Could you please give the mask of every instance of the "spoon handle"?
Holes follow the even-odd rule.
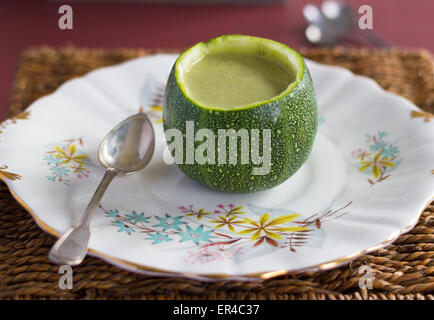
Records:
[[[103,177],[87,207],[84,214],[81,219],[80,225],[89,225],[93,214],[105,192],[107,188],[113,179],[117,174],[116,170],[112,168],[107,168]]]
[[[53,261],[60,264],[76,265],[82,262],[87,253],[87,249],[90,236],[90,229],[89,227],[92,216],[101,199],[110,183],[117,174],[117,171],[111,168],[108,168],[105,173],[103,178],[88,205],[79,225],[69,229],[58,239],[52,248],[49,253],[49,258]]]

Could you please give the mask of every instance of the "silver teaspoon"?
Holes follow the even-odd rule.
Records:
[[[100,162],[106,169],[105,173],[97,189],[89,203],[82,218],[78,225],[67,230],[57,241],[49,252],[49,258],[56,263],[71,265],[76,265],[80,264],[86,255],[90,236],[90,222],[93,214],[108,186],[113,179],[118,174],[130,174],[138,171],[144,168],[150,161],[154,152],[155,142],[154,130],[150,121],[144,113],[140,113],[126,119],[109,132],[102,142],[99,148],[98,157]]]

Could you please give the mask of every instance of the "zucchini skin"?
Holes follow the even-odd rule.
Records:
[[[213,189],[230,192],[243,193],[266,190],[281,184],[294,174],[306,161],[311,151],[318,127],[316,98],[310,73],[305,64],[303,78],[297,86],[284,96],[277,100],[265,103],[259,106],[248,109],[218,111],[205,109],[196,105],[192,100],[185,95],[178,84],[175,74],[175,63],[168,78],[163,103],[163,127],[165,131],[169,129],[177,129],[184,133],[186,132],[186,121],[193,121],[195,134],[200,128],[207,128],[212,130],[216,136],[215,145],[216,164],[186,164],[186,140],[184,135],[184,163],[177,165],[187,176]],[[252,163],[241,165],[239,156],[237,164],[217,165],[217,129],[233,129],[237,131],[243,128],[248,129],[271,129],[271,168],[267,175],[252,175],[252,169],[259,166]],[[196,141],[195,148],[202,143]],[[241,150],[238,142],[238,155]],[[260,144],[260,155],[262,152],[262,144]],[[229,146],[227,141],[227,155]]]

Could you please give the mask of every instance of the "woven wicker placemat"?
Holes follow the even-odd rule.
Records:
[[[163,299],[375,299],[434,299],[434,205],[429,205],[422,214],[417,226],[407,234],[403,235],[388,247],[364,256],[342,267],[330,271],[292,274],[260,282],[248,283],[233,281],[222,281],[211,283],[183,279],[150,277],[128,272],[91,257],[86,258],[82,265],[74,267],[74,289],[61,291],[58,286],[59,277],[58,266],[51,264],[47,258],[48,251],[55,239],[41,230],[26,211],[12,197],[2,181],[0,187],[0,298],[31,299],[39,298],[60,299],[96,298]],[[431,54],[426,51],[379,50],[334,48],[330,49],[311,49],[301,50],[305,56],[317,61],[346,67],[357,73],[373,77],[383,88],[406,97],[427,111],[434,112],[434,66]],[[22,54],[18,67],[10,107],[10,116],[20,113],[34,100],[53,91],[65,81],[99,67],[115,64],[139,56],[162,51],[135,50],[111,50],[79,49],[71,46],[59,49],[40,47],[27,50]],[[364,264],[371,266],[374,278],[372,290],[360,290],[358,284],[360,278],[359,267]],[[427,124],[421,118],[421,125]]]

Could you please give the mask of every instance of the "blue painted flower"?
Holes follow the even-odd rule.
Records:
[[[108,210],[106,213],[107,217],[113,218],[117,216],[118,214],[119,216],[119,212],[116,208],[115,210],[110,209],[112,210]]]
[[[56,180],[55,176],[47,176],[47,179],[53,182],[57,181]]]
[[[114,221],[114,225],[119,228],[118,231],[119,232],[125,231],[128,235],[131,235],[132,232],[135,232],[131,227],[124,223],[120,221],[116,221],[115,223]]]
[[[48,165],[55,165],[55,166],[61,163],[61,159],[56,157],[55,156],[51,154],[48,154],[43,157],[44,159],[45,160],[46,160]]]
[[[68,175],[70,171],[70,170],[64,167],[60,167],[54,166],[56,167],[51,167],[50,170],[51,170],[53,175],[60,177],[63,177]]]
[[[127,217],[131,222],[136,223],[142,222],[144,223],[148,222],[149,217],[145,217],[144,214],[145,213],[138,214],[134,211],[129,215],[127,215]]]
[[[376,142],[370,147],[371,151],[379,151],[385,149],[387,145],[387,143],[383,141],[378,141]]]
[[[379,131],[378,134],[379,139],[381,139],[385,137],[386,135],[387,137],[387,133],[384,131]]]
[[[156,227],[162,227],[163,231],[170,230],[168,229],[173,229],[179,231],[181,230],[180,225],[184,224],[183,220],[182,222],[181,220],[183,216],[180,216],[172,217],[166,213],[165,217],[161,217],[155,216],[155,218],[160,222],[157,224],[153,226]]]
[[[153,241],[152,244],[157,244],[163,242],[163,241],[168,242],[172,240],[167,235],[160,233],[157,233],[150,235],[150,237],[145,240],[151,240]]]
[[[213,230],[205,231],[203,229],[203,225],[200,225],[200,226],[193,230],[191,227],[187,226],[187,231],[185,232],[180,232],[179,235],[182,236],[180,242],[191,241],[192,241],[197,245],[198,245],[200,241],[209,242],[211,237],[214,237],[210,234],[214,231]]]
[[[398,148],[390,144],[382,153],[382,156],[385,157],[392,157],[396,155],[399,151]]]

